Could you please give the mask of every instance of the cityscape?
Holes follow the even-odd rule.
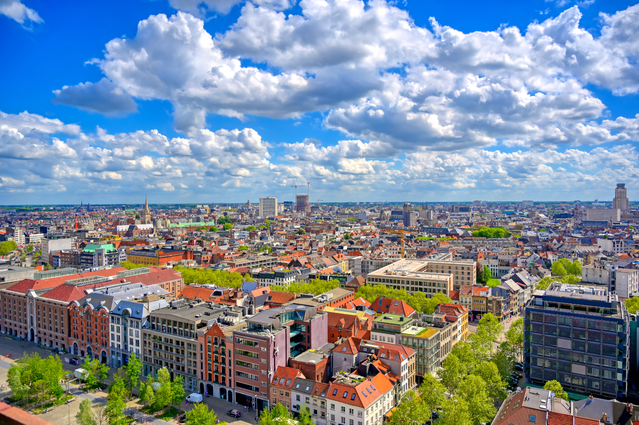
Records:
[[[0,53],[5,60],[0,75],[0,424],[25,425],[220,425],[639,425],[639,153],[639,5],[627,1],[569,0],[420,2],[381,0],[119,0],[104,3],[0,0]]]

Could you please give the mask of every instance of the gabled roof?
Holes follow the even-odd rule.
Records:
[[[415,313],[415,309],[409,306],[405,301],[388,298],[377,298],[370,304],[370,309],[378,313],[387,314],[387,313],[401,315],[401,316],[410,317]]]
[[[282,387],[293,388],[293,385],[296,378],[306,378],[300,370],[284,366],[279,366],[275,372],[272,380],[272,384]]]
[[[381,373],[373,377],[369,377],[357,385],[353,385],[336,381],[331,383],[327,394],[327,399],[357,407],[366,408],[376,401],[385,394],[393,389],[393,385],[387,377]]]

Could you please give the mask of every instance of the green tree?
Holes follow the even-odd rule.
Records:
[[[483,226],[480,229],[472,232],[472,237],[498,238],[508,238],[513,235],[502,227],[491,228]]]
[[[543,388],[543,389],[548,390],[554,392],[556,396],[563,399],[567,401],[570,401],[568,395],[565,391],[562,386],[559,382],[555,380],[551,380],[551,381],[546,382]]]
[[[125,373],[127,377],[127,386],[131,392],[135,386],[137,386],[140,377],[142,373],[142,367],[143,367],[141,359],[137,357],[137,356],[134,352],[129,359],[127,364],[125,367]]]
[[[484,268],[482,267],[477,267],[476,278],[476,282],[479,283],[486,283],[487,280],[486,279],[484,275]]]
[[[427,413],[426,421],[432,420],[432,414],[443,405],[446,399],[446,389],[444,385],[433,376],[429,374],[424,374],[423,381],[419,389],[424,406]]]
[[[485,264],[483,268],[484,282],[486,282],[492,278],[492,273],[490,267],[486,265]]]
[[[229,230],[233,228],[233,225],[230,223],[226,223],[225,225],[224,223],[223,229],[225,230]]]
[[[215,232],[219,231],[219,228],[215,226],[211,226],[209,229],[210,232]]]
[[[0,255],[5,255],[11,252],[17,248],[17,243],[14,241],[7,241],[0,243]]]
[[[109,374],[109,368],[107,365],[103,364],[97,359],[92,359],[87,356],[84,361],[83,367],[87,372],[85,382],[88,388],[95,388],[102,384],[103,381],[108,378]]]
[[[434,294],[433,294],[431,298],[427,298],[421,310],[423,312],[427,314],[433,314],[437,305],[441,303],[452,303],[452,299],[443,293],[439,292]]]
[[[148,407],[155,405],[156,399],[155,394],[152,386],[152,382],[148,382],[147,384],[141,383],[140,386],[140,398],[143,404]],[[144,391],[141,390],[144,388]]]
[[[157,373],[158,377],[157,382],[160,383],[160,386],[155,393],[156,400],[155,403],[155,408],[160,409],[167,407],[172,401],[170,375],[166,367],[162,367]]]
[[[567,274],[567,272],[564,266],[561,262],[556,261],[552,264],[551,269],[553,275],[558,276],[563,276]]]
[[[345,233],[344,238],[345,240],[349,240],[351,238],[351,234],[349,233]]]
[[[186,425],[212,425],[216,424],[217,417],[213,411],[209,411],[208,405],[201,403],[196,403],[191,410],[186,413]]]
[[[8,371],[7,382],[12,392],[14,399],[21,400],[26,397],[29,387],[22,381],[22,377],[23,369],[19,366],[13,364]]]
[[[90,399],[85,399],[80,403],[79,410],[76,415],[76,421],[81,425],[96,425],[96,419],[92,409],[92,403]]]
[[[457,356],[451,352],[447,357],[442,364],[442,366],[437,373],[443,385],[447,388],[449,392],[454,393],[456,392],[459,385],[467,374],[466,367],[462,364]]]
[[[487,385],[481,377],[476,375],[469,375],[460,383],[457,395],[468,404],[470,414],[473,425],[480,425],[483,423],[490,423],[496,413],[496,409],[494,405],[494,399],[491,399]]]
[[[387,423],[390,425],[423,425],[429,418],[430,413],[427,410],[424,402],[415,391],[410,391],[406,392],[397,408],[393,411]]]
[[[178,376],[171,384],[171,396],[173,405],[179,405],[185,397],[185,390],[183,386],[183,376]]]
[[[519,318],[514,322],[513,322],[508,330],[504,335],[505,339],[511,346],[513,351],[513,355],[518,359],[520,359],[523,353],[523,349],[524,337],[523,339],[524,322],[523,318]]]
[[[437,425],[472,425],[473,423],[469,408],[469,404],[459,396],[454,396],[445,401],[442,406],[442,414],[440,418],[437,422]]]
[[[287,421],[290,419],[290,414],[289,410],[280,403],[278,403],[269,409],[263,410],[260,414],[259,421],[259,425],[282,425],[282,420]]]
[[[305,229],[301,228],[300,228],[297,233],[299,234],[297,235],[305,235],[306,233]]]
[[[498,399],[501,401],[505,399],[506,394],[504,389],[505,385],[497,365],[492,361],[484,361],[478,365],[475,371],[475,375],[481,378],[485,382],[489,397],[493,400]]]
[[[299,416],[297,419],[298,425],[315,425],[310,413],[310,409],[306,406],[303,406],[300,410]]]
[[[470,346],[474,353],[478,361],[487,360],[492,356],[494,346],[502,332],[503,326],[495,317],[492,313],[487,313],[480,320],[477,329],[477,331],[470,336]]]
[[[117,425],[124,417],[124,411],[126,408],[126,404],[124,400],[124,397],[127,392],[126,386],[123,379],[116,377],[114,382],[109,389],[106,408],[105,412],[110,425]]]
[[[632,298],[628,298],[625,300],[625,304],[627,309],[630,314],[637,314],[637,310],[639,309],[639,297],[630,297]]]
[[[310,293],[317,295],[330,291],[339,287],[341,283],[335,279],[328,280],[314,279],[307,282],[299,281],[292,282],[286,286],[278,285],[271,285],[271,289],[278,292],[297,293]]]

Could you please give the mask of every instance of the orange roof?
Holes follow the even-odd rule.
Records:
[[[214,290],[214,289],[202,287],[197,287],[189,285],[187,284],[179,295],[179,297],[190,299],[196,299],[198,298],[207,301],[211,300]]]
[[[52,288],[59,286],[70,280],[94,276],[115,277],[117,272],[127,270],[123,267],[113,268],[114,269],[96,271],[56,277],[38,280],[28,279],[24,279],[5,289],[10,291],[19,293],[26,294],[29,289],[38,290]]]

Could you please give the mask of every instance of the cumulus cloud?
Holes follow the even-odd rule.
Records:
[[[43,21],[36,11],[27,7],[19,0],[0,0],[0,14],[4,15],[14,20],[29,30],[29,25],[36,23],[42,23]]]
[[[222,14],[227,14],[234,6],[243,2],[245,0],[169,0],[169,4],[176,9],[188,12],[196,16],[205,17],[210,13],[215,12]],[[267,8],[275,10],[284,10],[290,8],[295,2],[295,0],[250,0],[255,4]]]
[[[119,87],[105,78],[94,84],[89,82],[85,83],[81,83],[75,86],[65,86],[60,90],[53,90],[56,97],[52,103],[76,107],[93,112],[99,112],[107,115],[124,114],[137,111],[137,105],[130,95],[126,93]]]

